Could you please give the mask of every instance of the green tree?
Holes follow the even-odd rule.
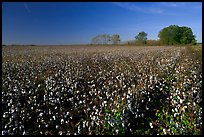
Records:
[[[164,28],[159,32],[158,37],[160,38],[160,42],[163,44],[171,45],[184,44],[194,44],[196,43],[195,36],[192,31],[191,28],[183,26],[184,27],[180,27],[177,25],[171,25],[168,27]]]
[[[110,39],[113,44],[118,44],[120,41],[120,35],[116,34],[112,35]]]
[[[196,43],[195,36],[194,34],[193,36],[193,33],[191,29],[191,28],[186,27],[184,26],[185,27],[180,27],[182,33],[181,36],[181,42],[180,40],[181,44],[195,44]]]
[[[136,37],[135,35],[136,43],[145,44],[146,44],[147,40],[147,32],[146,34],[143,30],[141,33],[140,31]]]

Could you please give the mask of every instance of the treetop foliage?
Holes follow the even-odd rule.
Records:
[[[168,27],[164,28],[159,32],[158,37],[160,38],[160,42],[163,44],[172,45],[185,44],[183,45],[190,44],[194,44],[196,43],[195,36],[196,35],[193,35],[192,29],[188,27],[184,26],[180,27],[177,25],[171,25]]]
[[[146,34],[143,30],[141,33],[140,31],[136,37],[135,35],[136,43],[145,44],[146,44],[147,38],[147,32]]]

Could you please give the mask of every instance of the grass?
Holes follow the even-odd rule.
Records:
[[[187,50],[191,53],[192,53],[193,56],[191,57],[195,57],[193,58],[197,59],[202,62],[202,45],[198,44],[200,45],[187,46]]]

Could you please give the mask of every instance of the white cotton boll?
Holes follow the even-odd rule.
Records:
[[[170,122],[170,124],[174,121],[171,119]]]
[[[86,125],[86,127],[89,127],[89,122],[87,120]]]
[[[128,93],[127,98],[128,99],[130,99],[130,95]]]
[[[178,110],[179,109],[175,108],[175,111],[178,112]]]
[[[53,119],[56,120],[56,118],[57,117],[53,116]]]
[[[151,122],[149,124],[152,129],[153,127],[153,126]]]
[[[123,93],[124,98],[126,95],[126,93]]]
[[[163,129],[163,132],[166,136],[166,131],[167,130]]]
[[[117,128],[116,130],[116,134],[118,134],[119,130]]]
[[[26,132],[24,130],[23,135],[26,135]],[[41,132],[41,134],[42,134],[42,133]]]
[[[64,124],[64,119],[61,119],[61,124]]]
[[[4,113],[3,116],[4,119],[6,117],[6,113]]]
[[[41,118],[43,115],[42,111],[39,115]]]
[[[81,129],[80,128],[80,124],[78,127],[78,134],[80,134]]]
[[[131,89],[128,89],[128,93],[129,95],[131,91],[129,90]]]
[[[56,125],[56,129],[59,129],[60,126],[58,125]]]
[[[94,120],[97,118],[94,116],[91,118]]]
[[[85,120],[84,122],[83,120],[83,128],[85,128],[86,124]]]
[[[105,96],[108,96],[108,92],[104,93],[107,95]]]
[[[11,98],[10,101],[11,105],[13,102],[13,100]]]
[[[59,135],[62,135],[64,133],[61,131],[59,131]]]
[[[178,123],[174,124],[176,125],[176,128],[178,128]]]

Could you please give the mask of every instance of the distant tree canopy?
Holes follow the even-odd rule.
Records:
[[[113,36],[112,34],[110,41],[111,39],[112,44],[118,44],[120,41],[120,35],[116,34],[114,34]]]
[[[146,44],[147,40],[147,32],[146,34],[143,30],[141,33],[140,31],[136,37],[135,35],[136,43],[142,44]]]
[[[95,36],[97,37],[92,38],[92,42],[90,43],[95,44],[108,44],[110,40],[111,37],[107,34],[102,34],[100,35]]]
[[[107,34],[102,34],[100,35],[95,36],[97,37],[92,38],[92,39],[91,43],[94,44],[107,44],[111,43],[114,44],[118,44],[120,41],[120,35],[116,34],[115,34],[111,36]]]
[[[162,29],[158,34],[159,40],[147,40],[147,33],[143,31],[139,32],[135,37],[135,40],[131,40],[123,42],[121,42],[120,35],[118,34],[113,34],[112,36],[107,34],[101,34],[96,36],[91,40],[91,44],[105,44],[103,45],[110,44],[121,44],[123,43],[129,45],[144,45],[144,44],[148,46],[161,45],[163,44],[168,45],[184,45],[191,44],[195,45],[197,41],[196,41],[195,37],[196,37],[193,33],[191,28],[184,26],[180,27],[177,25],[171,25],[167,27]]]
[[[163,44],[172,45],[183,44],[187,45],[185,44],[196,44],[195,35],[193,35],[192,29],[188,27],[182,26],[184,27],[180,27],[176,25],[171,25],[168,27],[164,28],[159,32],[158,37],[160,38],[160,42]]]

